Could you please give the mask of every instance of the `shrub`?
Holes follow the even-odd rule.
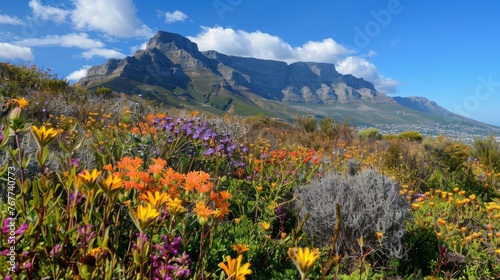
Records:
[[[472,145],[474,149],[473,155],[483,163],[489,168],[493,169],[496,171],[500,170],[500,151],[499,144],[494,137],[490,135],[486,138],[483,139],[478,137],[475,137]]]
[[[301,116],[296,119],[296,121],[299,127],[305,131],[310,133],[315,131],[317,127],[316,121],[315,117],[311,115],[306,115],[308,116]]]
[[[382,139],[382,135],[380,131],[376,128],[372,127],[365,129],[358,132],[360,138],[364,140],[373,141]]]
[[[340,203],[341,211],[341,224],[340,233],[336,245],[341,255],[360,250],[356,246],[358,238],[363,237],[365,244],[383,255],[388,256],[400,257],[403,253],[402,243],[401,239],[405,231],[408,215],[409,204],[405,198],[400,195],[400,186],[389,178],[370,169],[366,169],[353,176],[343,176],[339,174],[333,173],[298,188],[296,192],[298,199],[296,204],[299,218],[303,220],[308,216],[303,228],[306,234],[321,245],[327,245],[333,234],[333,228],[336,222],[335,205]]]
[[[412,141],[421,142],[423,139],[422,135],[417,131],[404,131],[406,132],[399,133],[397,136],[398,138],[403,140]]]

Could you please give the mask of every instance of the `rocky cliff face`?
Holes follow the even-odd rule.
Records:
[[[255,95],[268,99],[282,102],[329,103],[349,103],[363,100],[375,103],[396,103],[393,99],[377,91],[371,83],[351,75],[343,75],[337,72],[333,64],[305,62],[299,62],[288,65],[284,62],[251,58],[231,56],[212,51],[200,52],[196,44],[181,35],[165,32],[158,32],[154,37],[150,39],[145,50],[138,51],[132,56],[120,60],[112,59],[101,65],[92,67],[88,71],[87,76],[81,79],[79,83],[88,88],[96,87],[115,78],[120,78],[143,84],[159,86],[171,91],[177,88],[185,89],[192,88],[205,96],[211,94],[210,90],[222,87],[244,96]],[[206,81],[204,85],[200,80]]]

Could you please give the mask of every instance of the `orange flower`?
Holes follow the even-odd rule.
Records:
[[[210,175],[208,173],[201,171],[192,171],[194,172],[190,172],[185,175],[185,182],[183,186],[185,190],[191,192],[195,189],[201,193],[203,194],[211,190],[212,188],[212,183],[208,181],[210,179]]]
[[[213,210],[207,207],[205,203],[203,201],[199,201],[201,202],[198,202],[193,210],[197,215],[198,222],[202,225],[204,225],[208,222],[208,218],[213,214]]]
[[[156,158],[158,159],[153,159],[154,164],[150,165],[148,169],[149,172],[155,174],[160,174],[165,167],[167,162],[164,160],[160,158]]]
[[[245,244],[235,244],[231,247],[237,252],[238,255],[242,255],[241,254],[250,250]]]
[[[261,222],[260,225],[264,230],[265,231],[266,231],[270,228],[270,224],[266,222]]]

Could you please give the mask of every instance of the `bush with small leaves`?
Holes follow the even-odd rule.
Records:
[[[296,204],[299,218],[303,220],[308,218],[303,227],[306,234],[315,242],[323,246],[327,245],[333,234],[333,229],[336,222],[335,205],[340,203],[341,213],[341,225],[336,247],[341,255],[350,254],[359,250],[357,243],[358,238],[363,237],[365,245],[370,247],[376,251],[378,256],[401,257],[403,253],[403,246],[402,239],[409,216],[408,210],[410,206],[406,198],[401,195],[401,187],[391,179],[370,169],[366,169],[353,176],[332,173],[301,187],[297,188],[296,193],[298,198]]]
[[[402,132],[397,135],[398,138],[403,140],[420,142],[423,140],[423,136],[417,131],[404,131],[406,132]]]
[[[373,141],[382,139],[382,135],[380,131],[377,128],[371,127],[363,130],[359,130],[358,134],[361,139],[369,141]]]

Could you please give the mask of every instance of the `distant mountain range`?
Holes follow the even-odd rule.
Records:
[[[200,52],[196,44],[181,35],[160,31],[148,41],[146,49],[138,51],[132,56],[121,59],[111,59],[102,65],[90,67],[88,74],[77,83],[87,88],[107,87],[118,92],[139,95],[166,103],[175,107],[200,110],[215,113],[230,113],[244,116],[258,114],[290,120],[299,115],[312,114],[319,118],[332,117],[338,120],[347,120],[357,125],[374,126],[381,124],[413,125],[432,124],[456,124],[487,129],[495,127],[451,113],[428,99],[421,97],[391,97],[376,90],[373,84],[363,79],[337,72],[333,64],[309,62],[298,62],[290,64],[284,62],[226,55],[215,51]]]

